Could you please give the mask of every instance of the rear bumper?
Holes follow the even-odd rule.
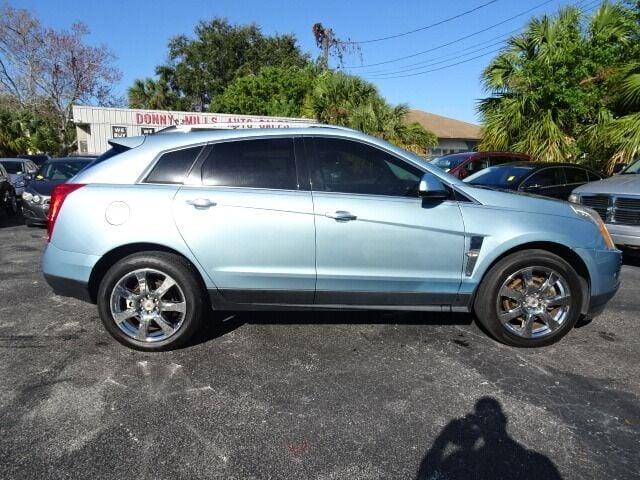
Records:
[[[87,283],[72,279],[52,275],[44,274],[45,279],[56,295],[76,298],[86,302],[92,303],[93,301],[90,295]]]
[[[96,256],[62,250],[49,243],[45,249],[42,259],[42,268],[45,279],[56,294],[63,296],[68,296],[91,302],[88,285],[92,269],[100,258]]]

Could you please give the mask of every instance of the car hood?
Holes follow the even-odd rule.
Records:
[[[39,180],[31,180],[28,185],[28,190],[41,195],[47,196],[51,196],[51,193],[54,187],[60,184],[65,182],[63,181]]]
[[[535,213],[560,216],[572,218],[576,218],[577,215],[568,201],[559,200],[532,194],[507,190],[499,190],[487,187],[476,185],[465,184],[461,190],[485,206],[531,213]]]
[[[572,193],[581,194],[631,194],[640,195],[640,174],[620,174],[606,179],[586,184],[575,189]]]

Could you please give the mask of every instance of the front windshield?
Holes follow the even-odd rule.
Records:
[[[513,188],[514,185],[518,185],[521,180],[531,172],[531,167],[511,165],[503,165],[484,169],[464,179],[464,182],[476,185],[483,185],[501,188]]]
[[[4,161],[2,162],[1,162],[8,174],[20,174],[24,173],[22,170],[22,162]]]
[[[626,168],[620,173],[622,174],[640,174],[640,160],[637,160],[637,161],[633,163]]]
[[[39,180],[66,181],[72,177],[88,164],[89,162],[85,160],[71,160],[67,161],[60,161],[48,162],[43,165],[38,172],[35,177],[38,181]]]
[[[469,158],[472,154],[454,154],[440,157],[436,157],[429,162],[434,165],[443,170],[448,171],[451,169],[456,167],[462,163]]]

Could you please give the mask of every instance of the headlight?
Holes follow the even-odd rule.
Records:
[[[22,199],[26,201],[31,201],[31,200],[33,197],[33,195],[29,192],[26,191],[22,193]]]
[[[571,194],[568,199],[569,202],[576,204],[580,204],[581,202],[581,200],[580,195],[576,194]]]
[[[615,249],[615,244],[605,224],[602,219],[596,211],[590,208],[580,205],[572,204],[571,207],[577,214],[586,218],[593,222],[598,228],[601,234],[605,244],[609,249]]]
[[[39,204],[41,200],[41,198],[40,196],[36,194],[37,195],[33,195],[32,200],[33,203]]]

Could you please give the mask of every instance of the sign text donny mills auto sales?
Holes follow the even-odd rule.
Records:
[[[272,128],[276,126],[285,127],[293,121],[291,119],[268,117],[265,118],[214,114],[185,114],[177,112],[157,113],[147,113],[135,112],[135,118],[136,124],[141,125],[166,126],[177,125],[207,125],[224,127],[229,124],[229,128]],[[305,122],[301,118],[299,122]]]

